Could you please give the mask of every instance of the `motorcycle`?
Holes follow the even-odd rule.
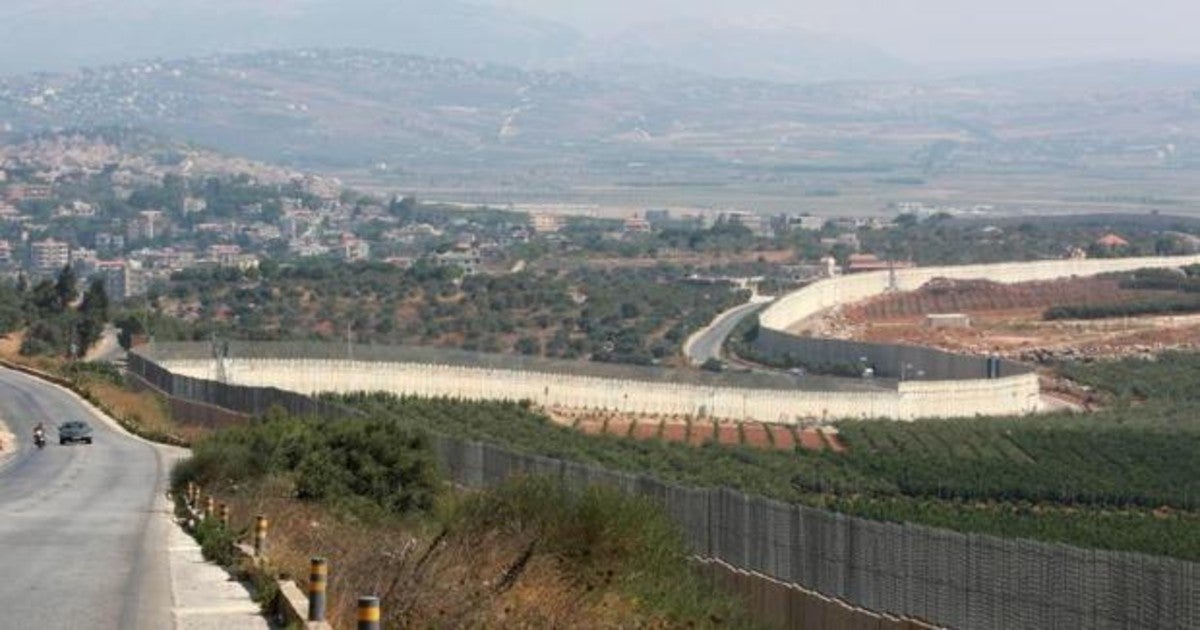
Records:
[[[44,448],[46,444],[46,439],[44,431],[39,429],[34,431],[34,442],[38,449]]]

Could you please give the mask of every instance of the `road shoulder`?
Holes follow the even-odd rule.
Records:
[[[228,574],[224,569],[205,560],[198,544],[177,525],[173,524],[168,537],[170,579],[174,603],[173,614],[176,630],[257,630],[270,628],[258,605],[252,601],[248,590]]]
[[[6,423],[0,418],[0,470],[3,470],[8,463],[15,457],[19,447],[16,436],[11,431]]]

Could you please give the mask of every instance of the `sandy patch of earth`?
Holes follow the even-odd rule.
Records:
[[[7,425],[0,421],[0,461],[1,461],[15,453],[17,447],[16,438],[8,429]]]

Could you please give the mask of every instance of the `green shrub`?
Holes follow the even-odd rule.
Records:
[[[438,482],[435,463],[426,434],[418,429],[401,427],[385,419],[352,419],[333,421],[313,419],[277,418],[223,431],[196,444],[191,458],[177,465],[172,476],[172,484],[177,490],[191,480],[207,487],[262,480],[270,475],[290,477],[300,498],[327,501],[359,499],[367,500],[388,512],[401,513],[430,508]]]
[[[193,534],[195,538],[200,545],[202,553],[205,559],[228,568],[234,564],[235,556],[234,552],[236,540],[232,532],[222,525],[217,518],[203,519],[197,526]]]

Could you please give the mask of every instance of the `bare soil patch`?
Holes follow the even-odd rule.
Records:
[[[1122,289],[1117,279],[1091,277],[1005,285],[985,280],[955,280],[935,279],[917,291],[884,295],[828,313],[806,324],[809,329],[829,337],[875,342],[921,345],[970,354],[994,354],[1023,361],[1040,362],[1056,358],[1113,358],[1200,347],[1200,315],[1149,316],[1093,320],[1043,320],[1045,310],[1054,306],[1119,304],[1171,295],[1170,292]],[[961,313],[969,316],[972,324],[965,328],[933,328],[927,325],[926,315],[939,313]]]
[[[744,445],[762,449],[770,449],[774,447],[774,444],[768,430],[764,425],[757,423],[748,423],[741,426],[743,441]]]
[[[728,446],[745,445],[756,449],[791,451],[798,447],[814,451],[831,450],[844,453],[845,447],[837,438],[835,429],[810,427],[801,429],[792,426],[755,422],[714,422],[709,419],[673,416],[623,414],[612,412],[566,409],[549,409],[548,416],[558,425],[575,429],[589,435],[604,435],[641,440],[660,440],[699,446],[712,442]]]
[[[773,442],[776,449],[783,450],[791,450],[796,446],[796,441],[791,427],[782,425],[767,425],[773,436]]]

